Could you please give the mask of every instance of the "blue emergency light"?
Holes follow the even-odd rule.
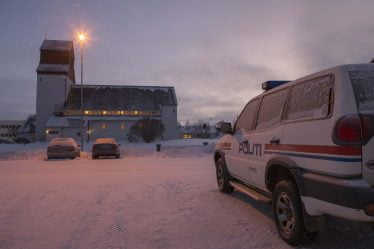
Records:
[[[267,81],[263,83],[262,84],[262,90],[267,91],[279,86],[286,83],[287,83],[291,81],[277,80],[270,80],[272,81]]]

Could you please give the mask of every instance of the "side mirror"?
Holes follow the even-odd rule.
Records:
[[[231,123],[225,122],[221,122],[216,125],[216,129],[220,132],[224,134],[228,134],[232,133],[232,130]]]

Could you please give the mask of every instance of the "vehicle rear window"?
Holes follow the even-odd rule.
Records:
[[[358,109],[359,112],[373,112],[374,110],[374,70],[361,70],[359,71],[349,71],[349,73],[351,80]]]
[[[263,129],[271,127],[278,123],[281,120],[283,107],[286,97],[288,89],[284,89],[274,93],[264,96],[260,106],[257,123],[256,129]]]
[[[242,133],[245,133],[253,129],[253,122],[255,117],[255,113],[257,108],[257,106],[259,99],[257,99],[248,103],[247,105],[241,114],[236,123],[235,131],[238,131]]]
[[[331,76],[329,75],[327,76],[321,77],[298,84],[291,87],[289,96],[287,104],[285,119],[290,120],[294,120],[308,118],[321,118],[326,117],[329,113],[330,98],[332,87],[332,83]]]

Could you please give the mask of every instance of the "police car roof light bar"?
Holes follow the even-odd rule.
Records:
[[[262,84],[262,90],[267,91],[279,86],[286,83],[290,82],[291,81],[279,80],[272,80],[264,82]]]

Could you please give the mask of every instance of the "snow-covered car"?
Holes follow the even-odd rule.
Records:
[[[118,159],[120,156],[120,149],[119,151],[120,144],[118,144],[115,138],[99,138],[98,140],[97,138],[92,148],[92,159],[96,159],[103,156],[113,156]]]
[[[56,138],[52,139],[48,146],[47,151],[47,159],[64,158],[69,158],[73,159],[80,156],[80,150],[76,142],[73,138]]]
[[[330,215],[363,222],[374,222],[374,64],[353,64],[337,66],[293,81],[269,81],[262,84],[264,92],[250,100],[243,110],[232,129],[230,123],[221,123],[218,128],[225,134],[217,143],[214,154],[218,187],[221,192],[229,193],[236,189],[243,192],[259,201],[272,202],[275,223],[281,237],[288,243],[292,245],[312,242],[316,237],[318,232],[324,228],[326,223],[325,216]]]

